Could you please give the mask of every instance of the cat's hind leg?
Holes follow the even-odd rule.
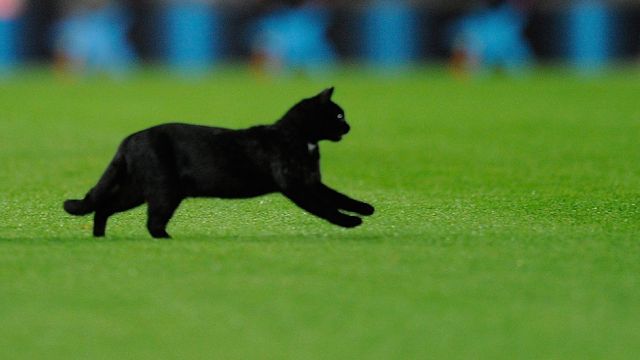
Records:
[[[117,213],[127,211],[143,204],[144,200],[141,190],[130,183],[120,186],[118,191],[107,201],[96,208],[94,215],[93,235],[96,237],[101,237],[105,235],[106,226],[109,217]]]
[[[94,212],[93,235],[95,237],[104,237],[105,235],[108,218],[113,214],[102,210],[98,210]]]
[[[147,228],[152,237],[157,238],[170,238],[170,236],[166,230],[167,225],[176,210],[180,204],[181,200],[179,197],[172,195],[160,195],[162,196],[155,195],[154,197],[148,200],[148,211]]]

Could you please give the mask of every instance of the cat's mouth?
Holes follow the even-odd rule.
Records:
[[[343,136],[350,132],[350,128],[349,126],[345,124],[345,126],[339,131],[341,132],[337,132],[331,137],[327,139],[334,142],[336,142],[342,140]]]
[[[344,135],[348,134],[350,130],[350,129],[349,125],[345,124],[344,129],[343,127],[342,133],[337,135],[337,140],[335,141],[340,141]]]
[[[328,139],[334,142],[337,142],[342,140],[343,136],[347,134],[348,133],[348,129],[347,131],[334,135],[332,138]]]

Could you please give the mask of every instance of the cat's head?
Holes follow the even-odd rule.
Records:
[[[322,140],[339,141],[343,136],[349,132],[350,128],[346,121],[344,110],[331,99],[334,91],[333,87],[324,90],[313,97],[305,99],[300,102],[287,112],[283,120],[289,122],[303,131],[310,141],[316,142]]]

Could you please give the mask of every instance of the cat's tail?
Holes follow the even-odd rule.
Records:
[[[87,215],[95,211],[98,204],[103,203],[115,189],[120,179],[126,170],[126,165],[124,156],[119,148],[119,151],[111,162],[98,182],[86,195],[83,199],[70,199],[65,201],[63,205],[65,211],[70,214],[78,216]]]
[[[65,201],[63,205],[65,211],[70,214],[78,216],[87,215],[91,213],[95,210],[93,205],[86,198],[81,200],[70,199]]]

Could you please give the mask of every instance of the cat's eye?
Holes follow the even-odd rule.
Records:
[[[338,114],[337,117],[340,121],[341,120],[344,118],[343,114]]]

